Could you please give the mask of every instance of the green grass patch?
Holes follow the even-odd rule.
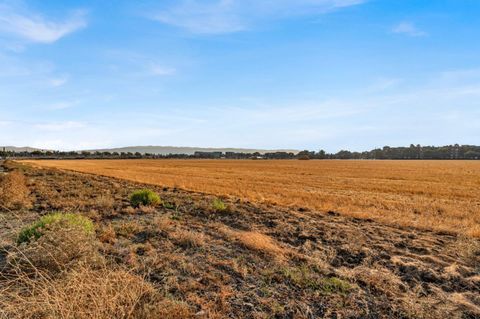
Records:
[[[323,278],[321,281],[321,291],[327,294],[340,294],[345,295],[349,293],[352,288],[350,284],[347,282],[339,278],[335,277],[330,277],[328,278]]]
[[[212,203],[212,207],[214,210],[215,211],[225,211],[227,210],[227,206],[221,199],[215,198]]]
[[[83,216],[77,214],[67,213],[52,213],[47,215],[43,216],[38,220],[30,225],[22,229],[19,234],[17,239],[17,243],[20,244],[24,242],[29,242],[32,240],[36,240],[42,236],[44,231],[53,225],[61,225],[65,227],[77,227],[83,230],[87,234],[94,234],[94,226],[93,222],[89,219]]]
[[[130,197],[130,202],[133,207],[139,207],[140,205],[147,206],[156,206],[160,204],[161,204],[161,200],[158,194],[148,189],[141,189],[143,190],[138,190],[132,193]]]
[[[318,291],[324,294],[336,294],[347,295],[352,288],[348,282],[336,277],[323,277],[313,268],[306,265],[302,265],[298,267],[285,267],[280,270],[283,277],[295,285],[304,289],[309,289]]]
[[[167,209],[172,209],[172,210],[177,208],[177,207],[174,203],[168,202],[164,202],[163,201],[162,206]]]

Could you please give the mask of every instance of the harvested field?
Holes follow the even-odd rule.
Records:
[[[480,242],[470,237],[436,233],[418,229],[389,226],[373,221],[343,216],[333,212],[325,214],[279,206],[251,203],[159,186],[150,186],[162,199],[162,205],[134,208],[128,200],[133,191],[149,186],[125,180],[46,168],[23,167],[11,162],[8,169],[21,172],[25,177],[34,204],[13,210],[0,208],[0,290],[0,318],[96,318],[100,319],[115,318],[256,318],[364,318],[369,319],[390,318],[457,318],[480,318]],[[90,218],[95,224],[95,239],[99,262],[85,265],[85,259],[70,259],[69,266],[60,271],[57,266],[48,269],[56,275],[26,276],[21,263],[13,268],[8,262],[20,251],[33,247],[15,244],[19,230],[51,211],[69,212]],[[88,245],[87,241],[73,240],[78,245]],[[216,200],[224,203],[225,208],[213,204]],[[49,260],[47,254],[42,254],[42,260]]]
[[[304,208],[323,212],[332,211],[356,217],[374,219],[385,223],[466,234],[471,236],[480,237],[480,161],[289,161],[215,160],[71,160],[65,161],[43,160],[29,162],[39,166],[64,169],[119,178],[137,182],[173,187],[199,192],[225,196],[231,196],[254,202],[261,202],[289,207]]]

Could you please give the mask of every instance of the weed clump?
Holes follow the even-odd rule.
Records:
[[[321,286],[320,284],[321,291],[327,294],[338,294],[345,295],[349,293],[352,288],[350,284],[347,282],[339,278],[335,277],[331,277],[329,278],[324,278],[321,282]]]
[[[140,205],[147,206],[155,206],[160,204],[161,202],[159,195],[151,190],[147,189],[141,189],[143,190],[138,190],[132,193],[130,197],[130,202],[133,207],[139,207]]]
[[[227,208],[227,206],[221,199],[215,198],[212,203],[212,207],[214,211],[218,212],[225,211]]]
[[[336,277],[323,277],[318,273],[318,269],[312,268],[305,265],[297,267],[286,267],[281,270],[281,275],[295,285],[304,289],[309,289],[318,291],[324,294],[334,294],[347,295],[351,291],[352,287],[348,282]]]
[[[46,215],[42,217],[37,221],[21,230],[18,236],[17,241],[18,244],[38,239],[48,230],[53,228],[53,226],[61,226],[59,227],[55,227],[57,230],[61,228],[72,229],[70,228],[78,229],[88,235],[93,234],[94,232],[94,226],[91,220],[78,214],[66,213],[51,213],[53,214]]]
[[[9,209],[13,209],[30,206],[31,202],[29,198],[29,190],[26,184],[26,180],[25,176],[21,173],[17,171],[14,171],[10,173],[0,177],[0,206]]]

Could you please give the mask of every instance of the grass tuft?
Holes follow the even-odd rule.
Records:
[[[298,267],[284,267],[280,271],[284,278],[285,278],[293,284],[303,289],[309,289],[318,291],[324,294],[334,294],[347,295],[353,287],[348,282],[336,277],[321,277],[317,270],[306,265],[302,265]]]
[[[30,225],[22,229],[19,234],[17,239],[17,243],[20,244],[25,242],[29,243],[32,239],[35,240],[39,239],[44,233],[47,229],[53,225],[62,225],[68,228],[73,227],[81,230],[87,234],[94,234],[94,226],[91,220],[83,216],[77,214],[67,213],[51,213],[53,214],[46,215],[42,217],[37,221]]]
[[[132,193],[130,197],[130,202],[133,207],[139,207],[140,205],[147,206],[155,206],[160,204],[161,202],[159,195],[151,190],[147,189],[141,189],[143,190],[138,190]]]
[[[225,211],[227,209],[227,205],[220,199],[219,198],[215,198],[212,203],[212,207],[214,211],[218,212]]]

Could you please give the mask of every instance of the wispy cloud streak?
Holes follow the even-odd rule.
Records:
[[[165,24],[184,29],[192,33],[201,34],[217,34],[237,32],[247,30],[260,21],[265,20],[279,19],[301,15],[306,15],[323,14],[338,9],[358,5],[367,1],[365,0],[281,0],[276,1],[258,0],[222,0],[210,1],[182,0],[175,3],[160,10],[157,14],[151,15],[151,18]]]
[[[62,21],[54,21],[34,12],[5,5],[0,4],[0,32],[12,36],[17,37],[30,42],[43,43],[53,43],[69,34],[87,26],[86,12],[81,10],[76,11],[70,14],[67,18]]]
[[[402,22],[397,25],[393,27],[392,32],[394,33],[403,34],[414,37],[421,37],[428,36],[428,33],[417,28],[413,23],[409,22]]]

